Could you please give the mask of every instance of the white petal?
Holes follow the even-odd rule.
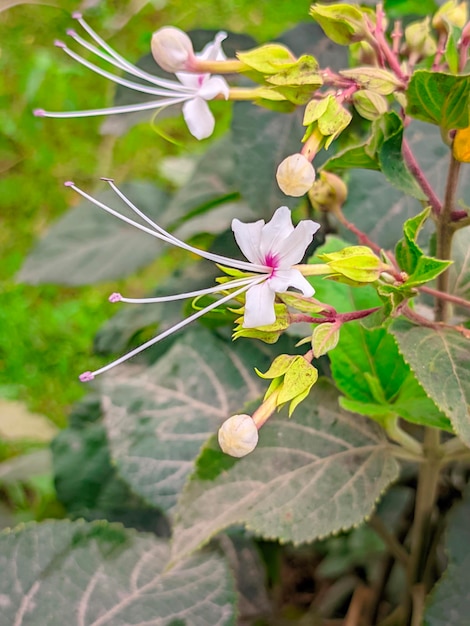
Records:
[[[274,305],[275,293],[271,289],[267,281],[260,284],[250,287],[246,293],[245,308],[243,328],[253,328],[273,324],[276,319]]]
[[[214,99],[217,95],[222,94],[224,95],[225,99],[228,99],[229,93],[229,86],[225,79],[220,76],[212,76],[204,81],[198,91],[198,95],[206,100],[210,100]]]
[[[222,42],[227,38],[228,34],[222,31],[216,35],[213,41],[207,44],[202,50],[202,51],[196,54],[196,57],[203,60],[216,60],[218,61],[227,59],[222,49]]]
[[[206,75],[202,74],[186,72],[176,72],[175,75],[182,85],[187,88],[189,94],[192,90],[196,94],[200,87]]]
[[[309,297],[313,296],[315,292],[314,288],[302,274],[299,270],[293,269],[288,270],[277,270],[274,276],[268,280],[269,287],[276,293],[284,293],[289,287],[293,287],[302,292],[304,296]]]
[[[291,217],[291,211],[285,206],[278,208],[269,222],[264,226],[260,241],[260,252],[263,259],[267,256],[278,257],[282,249],[283,242],[294,230]]]
[[[298,224],[293,232],[282,242],[277,251],[279,266],[286,269],[300,262],[303,257],[308,246],[311,242],[314,235],[321,225],[311,220],[303,220]]]
[[[235,218],[233,219],[231,227],[236,241],[240,249],[244,255],[251,263],[264,265],[260,250],[260,243],[262,230],[265,224],[264,220],[259,220],[252,223],[244,223]]]
[[[215,124],[215,120],[205,100],[199,97],[196,97],[184,103],[182,111],[185,120],[191,134],[199,140],[209,137],[213,132]]]

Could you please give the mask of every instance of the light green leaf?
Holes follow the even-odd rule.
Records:
[[[84,201],[70,211],[50,228],[44,238],[40,240],[27,259],[16,279],[30,284],[55,283],[69,285],[83,285],[127,276],[139,268],[149,263],[167,249],[165,244],[108,214],[88,201]],[[159,220],[167,204],[168,198],[163,191],[148,183],[129,183],[122,185],[121,189],[144,213],[164,227],[168,224]],[[112,191],[105,191],[94,195],[97,199],[133,219],[136,217]]]
[[[227,466],[227,460],[213,439],[204,449],[198,461],[198,468],[188,484],[178,504],[178,521],[174,530],[173,558],[179,558],[207,542],[212,536],[230,525],[243,523],[261,537],[297,543],[307,542],[357,524],[370,514],[382,492],[397,476],[398,466],[388,449],[384,433],[372,423],[356,415],[346,413],[338,408],[337,393],[327,381],[319,381],[310,395],[311,402],[298,407],[293,419],[287,420],[285,414],[278,418],[271,418],[260,431],[259,445],[252,454]],[[211,471],[209,476],[207,469],[209,462]]]
[[[470,594],[468,582],[470,574],[470,528],[469,524],[470,512],[470,490],[467,488],[462,502],[457,503],[450,513],[446,541],[446,549],[449,560],[448,566],[441,580],[433,590],[428,600],[424,616],[424,626],[467,626],[470,612]]]
[[[470,417],[468,407],[470,403],[470,341],[457,332],[449,329],[436,330],[431,328],[418,327],[403,319],[398,319],[391,324],[390,331],[396,338],[400,351],[414,372],[418,380],[428,395],[450,420],[456,432],[465,443],[470,446]]]
[[[235,594],[231,577],[223,560],[215,554],[200,554],[182,562],[172,569],[165,569],[168,562],[169,551],[167,543],[151,534],[141,534],[104,522],[87,523],[83,522],[54,521],[20,527],[16,531],[0,534],[0,568],[11,575],[1,577],[0,590],[3,623],[17,626],[64,626],[129,626],[184,624],[226,626],[235,624]]]
[[[398,242],[395,250],[396,258],[401,269],[409,274],[413,273],[420,257],[424,254],[418,244],[418,239],[419,233],[430,214],[430,209],[426,208],[424,211],[406,221],[403,227],[404,237]]]
[[[333,171],[354,168],[358,169],[359,168],[375,170],[381,170],[377,159],[368,154],[368,143],[346,149],[327,160],[322,169]]]
[[[269,350],[262,344],[255,344],[246,340],[229,344],[217,339],[209,331],[199,328],[190,330],[172,346],[165,356],[148,369],[129,373],[123,369],[103,384],[105,419],[112,457],[120,474],[134,492],[155,506],[167,510],[173,507],[186,478],[193,468],[193,463],[203,443],[230,415],[241,412],[245,404],[257,398],[262,394],[264,386],[252,369],[255,365],[261,370],[269,366]]]

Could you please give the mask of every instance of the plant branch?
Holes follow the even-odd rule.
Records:
[[[418,288],[420,292],[426,293],[432,296],[437,299],[441,299],[446,300],[464,308],[470,308],[470,301],[466,300],[463,298],[431,288],[432,287],[423,286]]]
[[[402,144],[402,155],[409,170],[416,180],[426,196],[429,203],[433,211],[436,216],[440,214],[442,207],[441,203],[418,163],[406,139],[403,139]]]
[[[408,565],[409,555],[407,551],[393,534],[389,531],[380,517],[376,515],[374,515],[367,521],[371,527],[383,541],[397,562],[399,562],[406,567]]]

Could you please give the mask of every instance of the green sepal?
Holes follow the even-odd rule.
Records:
[[[334,4],[329,6],[321,4],[315,4],[310,7],[310,14],[317,23],[321,26],[327,37],[336,43],[342,45],[347,45],[367,38],[369,32],[364,14],[365,10],[346,4]]]
[[[355,81],[362,89],[366,89],[381,95],[389,95],[403,87],[402,82],[390,71],[384,69],[373,67],[360,67],[341,71],[338,73],[347,78]]]
[[[376,281],[379,277],[383,270],[383,262],[366,246],[350,246],[338,252],[318,255],[318,258],[325,261],[334,272],[356,283],[367,283]],[[330,278],[335,279],[335,274]]]
[[[325,305],[319,302],[312,302],[311,299],[296,293],[290,292],[285,292],[276,295],[284,304],[297,310],[306,313],[314,314],[315,313],[319,313],[325,310]]]
[[[258,376],[264,379],[271,379],[279,377],[284,375],[297,357],[292,355],[281,354],[274,360],[268,370],[264,373],[260,372],[256,367],[255,370]]]
[[[289,68],[296,63],[296,58],[288,48],[280,44],[267,44],[251,50],[237,53],[237,58],[248,67],[264,74],[272,75]]]
[[[274,307],[275,309],[276,319],[273,324],[257,328],[243,328],[243,317],[238,318],[236,321],[237,324],[232,335],[232,339],[235,340],[241,337],[259,339],[265,343],[271,344],[276,343],[280,336],[290,325],[289,313],[285,304],[275,303]],[[236,310],[230,309],[231,311],[235,311],[238,313],[243,313],[244,307]]]
[[[278,397],[278,402],[281,404],[287,403],[306,391],[309,391],[318,379],[318,370],[301,356],[296,356],[284,376],[282,387]]]
[[[333,140],[348,126],[352,119],[352,114],[340,104],[338,102],[334,96],[331,95],[321,100],[311,100],[308,104],[305,110],[303,124],[308,126],[307,130],[302,140],[306,141],[316,127],[323,136],[327,138],[325,144],[325,149],[327,149]]]
[[[317,61],[313,56],[307,55],[302,55],[296,62],[286,69],[272,75],[267,78],[267,82],[276,86],[301,86],[318,87],[323,84],[323,79],[318,70],[319,65]]]
[[[312,333],[311,342],[313,353],[315,358],[318,358],[337,346],[340,336],[340,329],[338,325],[334,323],[330,323],[323,323],[316,326]]]

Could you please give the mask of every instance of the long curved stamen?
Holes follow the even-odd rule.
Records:
[[[91,109],[78,111],[62,112],[47,111],[43,109],[35,109],[33,114],[37,117],[60,118],[64,119],[69,118],[91,117],[95,116],[128,113],[157,109],[184,102],[189,99],[186,97],[172,98],[162,99],[150,102],[130,105],[125,105],[100,109]]]
[[[69,48],[64,42],[57,40],[55,43],[56,47],[63,49],[66,54],[80,64],[86,67],[96,73],[111,81],[133,90],[144,93],[157,96],[174,96],[178,97],[178,94],[173,94],[166,89],[151,87],[122,78],[103,69],[82,57]],[[181,96],[193,95],[196,91],[195,89],[186,88],[185,94],[182,93]]]
[[[209,260],[238,269],[254,272],[271,273],[272,269],[263,265],[259,265],[233,259],[219,255],[204,251],[189,245],[173,236],[149,218],[136,207],[114,183],[113,179],[104,179],[112,188],[115,192],[133,211],[154,228],[160,234],[164,236],[166,241]]]
[[[137,67],[130,64],[125,64],[121,63],[81,37],[72,29],[68,29],[67,33],[76,42],[89,51],[108,63],[119,69],[135,76],[155,85],[173,90],[179,90],[183,91],[187,89],[184,85],[176,81],[165,79],[152,75],[140,70],[136,71]]]
[[[107,371],[116,366],[124,362],[184,327],[205,314],[248,290],[249,286],[257,284],[265,280],[265,276],[251,281],[250,285],[246,285],[234,292],[212,303],[203,309],[197,312],[138,347],[118,359],[103,367],[93,372],[85,372],[79,377],[82,382],[89,382],[96,376]]]
[[[92,39],[120,64],[121,68],[152,83],[163,86],[164,79],[157,78],[151,74],[139,68],[128,61],[118,53],[97,34],[87,23],[82,17],[80,13],[75,13],[71,16],[77,20],[84,30],[89,34]],[[172,80],[167,82],[172,83]]]
[[[114,302],[120,302],[136,304],[158,303],[174,301],[215,293],[218,293],[246,285],[252,284],[259,276],[252,276],[249,277],[224,283],[208,288],[180,294],[150,298],[141,298],[137,299],[124,297],[117,293],[113,293],[109,298],[109,301]]]

